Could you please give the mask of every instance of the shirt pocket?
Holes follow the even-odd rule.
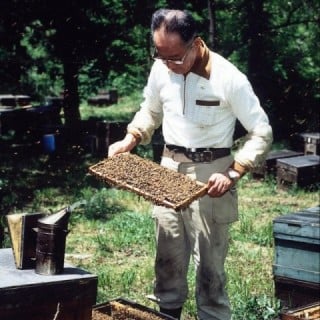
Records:
[[[185,114],[189,121],[204,126],[213,125],[220,122],[227,114],[229,112],[227,107],[225,103],[218,99],[196,99],[193,105],[188,106]]]
[[[202,100],[198,99],[197,101],[196,99],[196,105],[201,106],[205,106],[209,107],[220,106],[220,100]]]

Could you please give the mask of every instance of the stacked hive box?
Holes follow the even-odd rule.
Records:
[[[301,136],[303,140],[304,148],[304,154],[309,155],[307,154],[320,155],[320,133],[318,132],[314,133],[302,133]]]
[[[279,217],[274,220],[273,227],[275,246],[275,259],[273,267],[276,295],[282,302],[283,306],[296,307],[319,300],[320,278],[320,257],[319,253],[320,247],[320,214],[319,207],[315,207]]]
[[[292,145],[294,150],[289,150],[285,149],[281,150],[274,150],[269,152],[264,163],[252,170],[253,177],[258,178],[265,177],[268,175],[276,175],[278,187],[285,188],[294,185],[301,187],[307,187],[315,185],[319,182],[320,156],[320,133],[303,133],[296,136],[296,143]]]
[[[277,159],[289,158],[293,157],[302,156],[303,152],[294,151],[285,149],[281,149],[283,150],[274,150],[269,152],[265,160],[262,165],[255,168],[254,168],[252,172],[253,176],[258,178],[261,177],[265,177],[268,175],[275,175],[276,173],[276,165]]]
[[[317,183],[319,180],[320,156],[316,155],[306,155],[302,156],[294,157],[291,158],[277,159],[277,183],[278,187],[283,188],[288,187],[286,186],[296,185],[300,187],[307,187]]]

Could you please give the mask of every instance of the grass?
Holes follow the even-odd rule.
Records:
[[[152,293],[154,246],[154,227],[150,212],[151,208],[149,203],[142,199],[127,192],[114,189],[101,188],[96,193],[96,197],[104,199],[106,203],[112,201],[112,207],[120,208],[118,212],[112,211],[106,212],[99,218],[87,218],[87,213],[91,211],[84,209],[72,218],[72,230],[68,238],[68,244],[67,253],[91,254],[90,258],[68,258],[71,262],[99,275],[99,284],[98,301],[103,302],[115,297],[124,296],[149,306],[155,307],[145,296]],[[270,319],[273,309],[275,315],[279,307],[279,303],[274,297],[274,287],[272,271],[272,265],[274,257],[272,226],[273,219],[281,215],[318,205],[318,193],[304,190],[286,191],[277,190],[272,181],[256,180],[247,175],[239,184],[240,212],[240,218],[238,222],[234,223],[231,230],[230,249],[226,264],[226,268],[228,276],[228,288],[236,319]],[[195,309],[193,296],[194,292],[194,271],[191,267],[189,272],[190,296],[185,306],[185,319],[194,319]],[[257,308],[253,317],[253,305]],[[260,309],[260,315],[256,314]]]
[[[70,220],[66,248],[66,261],[98,275],[98,303],[122,296],[147,306],[156,307],[146,296],[152,293],[154,274],[153,266],[155,253],[154,226],[151,214],[151,203],[131,193],[110,188],[88,175],[88,167],[101,159],[86,153],[80,146],[73,146],[60,154],[49,155],[17,149],[8,150],[0,155],[0,189],[2,220],[4,224],[3,214],[18,212],[40,212],[51,213],[80,200],[85,200],[87,204],[74,210]],[[230,248],[226,263],[226,268],[228,279],[228,289],[234,312],[234,320],[250,320],[273,319],[281,307],[274,295],[272,268],[274,253],[272,226],[273,219],[279,216],[319,205],[318,190],[305,190],[294,187],[284,190],[277,188],[275,178],[255,179],[248,174],[240,180],[238,185],[239,199],[239,220],[231,226]],[[83,118],[102,117],[111,121],[115,119],[128,120],[137,108],[140,95],[133,95],[113,106],[96,108],[85,105],[81,107]],[[188,320],[195,319],[194,286],[195,274],[191,263],[188,277],[190,288],[189,298],[184,306],[184,319]],[[143,156],[152,157],[150,146],[138,149],[138,153]],[[11,246],[7,234],[3,246]]]
[[[111,105],[107,107],[93,107],[89,105],[85,102],[81,104],[80,111],[82,119],[95,118],[100,118],[107,119],[110,121],[125,121],[130,120],[139,107],[139,102],[142,101],[142,94],[138,91],[128,96],[124,97],[120,97],[118,103]]]

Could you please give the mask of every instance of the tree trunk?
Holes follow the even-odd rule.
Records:
[[[218,40],[216,31],[217,29],[215,16],[216,10],[216,5],[215,0],[208,0],[208,11],[209,17],[208,15],[209,23],[209,36],[208,47],[212,50],[213,50],[217,47],[218,43]]]
[[[64,110],[65,124],[71,127],[76,126],[79,122],[81,118],[80,116],[79,105],[78,79],[78,72],[79,72],[77,64],[70,59],[66,58],[63,62],[64,70],[64,104],[63,106]]]
[[[248,53],[248,77],[252,84],[253,88],[260,100],[261,104],[269,115],[270,121],[276,127],[275,123],[279,121],[280,118],[276,115],[279,111],[276,107],[281,98],[281,94],[279,91],[278,85],[274,77],[274,70],[273,66],[275,51],[272,46],[272,39],[269,31],[269,16],[264,7],[264,0],[246,0],[245,4],[247,16],[247,27],[244,39],[247,43]]]
[[[268,54],[266,30],[267,30],[268,20],[263,8],[264,0],[246,0],[247,20],[247,31],[245,36],[248,46],[248,76],[256,89],[258,94],[263,100],[267,99],[267,95],[269,82],[268,76],[271,70],[266,62],[267,62],[266,55]]]

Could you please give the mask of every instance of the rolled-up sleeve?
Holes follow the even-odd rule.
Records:
[[[240,148],[235,154],[235,161],[243,167],[249,170],[257,166],[263,162],[272,145],[273,137],[272,129],[267,115],[261,106],[258,98],[255,94],[249,82],[246,82],[245,84],[235,90],[232,95],[231,103],[233,111],[240,122],[248,132],[244,139],[244,142]]]
[[[143,101],[140,106],[140,110],[136,113],[133,119],[128,126],[128,132],[133,132],[140,135],[141,139],[140,144],[147,144],[151,142],[151,139],[154,132],[161,125],[163,116],[162,104],[161,104],[159,96],[159,91],[156,87],[156,82],[155,80],[156,72],[153,67],[150,73],[147,84],[143,92]]]

